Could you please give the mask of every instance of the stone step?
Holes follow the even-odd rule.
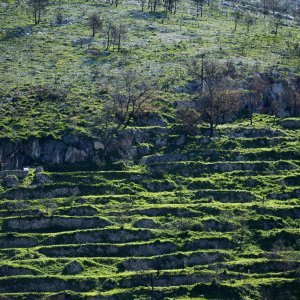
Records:
[[[221,151],[212,149],[206,149],[200,150],[188,150],[167,154],[144,156],[139,163],[147,165],[157,163],[166,163],[183,161],[193,161],[216,162],[221,162],[254,161],[265,161],[288,160],[300,160],[300,149],[297,150],[293,149],[289,150],[285,149],[286,150],[277,149],[273,150],[267,149],[261,149],[258,151],[254,151],[251,149],[239,151],[225,150]]]
[[[61,231],[81,229],[96,228],[102,228],[111,225],[111,222],[105,219],[98,217],[70,217],[54,216],[52,217],[44,217],[36,218],[32,217],[16,218],[11,218],[3,220],[2,230],[6,232],[57,232]]]
[[[178,250],[178,246],[174,242],[156,240],[155,242],[148,243],[144,243],[112,244],[97,244],[75,245],[54,246],[42,247],[38,247],[38,252],[48,257],[124,257],[129,256],[136,257],[143,257],[159,255],[163,254],[176,252]]]
[[[272,172],[277,172],[281,170],[299,170],[300,161],[284,161],[262,162],[258,161],[250,162],[225,162],[213,163],[195,162],[187,161],[185,162],[178,162],[162,164],[152,164],[147,166],[148,170],[151,174],[162,175],[167,174],[180,175],[186,177],[199,177],[203,176],[207,174],[219,173],[223,173],[237,171],[250,171],[253,173],[258,172],[261,174]]]
[[[102,230],[91,230],[79,231],[68,233],[60,233],[55,235],[51,235],[42,242],[41,241],[41,245],[74,244],[99,243],[125,243],[139,241],[146,241],[155,238],[155,234],[148,230],[136,229],[138,230],[126,229],[104,229]]]

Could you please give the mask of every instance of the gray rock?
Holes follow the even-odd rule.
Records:
[[[40,173],[44,172],[44,170],[42,166],[38,166],[35,171],[36,173]]]
[[[83,266],[77,261],[72,261],[72,262],[65,266],[65,267],[62,272],[62,274],[67,275],[74,275],[82,273],[84,270]]]
[[[71,216],[96,216],[98,212],[97,211],[96,209],[90,206],[81,206],[77,207],[73,207],[69,209],[61,211],[63,212],[61,213]]]
[[[150,147],[147,145],[140,145],[142,146],[138,146],[137,149],[137,154],[140,156],[144,156],[149,154],[150,152]]]
[[[38,219],[30,217],[5,219],[3,223],[3,228],[7,231],[24,231],[29,230],[33,231],[48,230],[55,230],[53,231],[62,230],[88,229],[93,228],[102,228],[111,225],[111,223],[104,219],[96,217],[85,217],[80,218],[76,217],[70,217],[55,216],[51,217],[42,217]]]
[[[155,113],[151,112],[153,113],[149,113],[140,119],[140,123],[143,125],[148,126],[162,126],[162,127],[167,125],[167,123],[158,115],[160,114]]]
[[[81,150],[77,148],[70,146],[67,150],[65,154],[64,162],[73,163],[80,161],[83,161],[87,159],[88,157],[88,155],[86,151],[85,150]]]
[[[156,146],[160,146],[161,147],[166,145],[166,143],[167,143],[165,138],[160,137],[156,139],[155,142]]]
[[[6,176],[3,180],[3,181],[6,187],[11,188],[17,186],[17,185],[19,182],[18,178],[14,175],[10,175]]]
[[[105,150],[105,146],[102,142],[96,141],[94,141],[93,146],[96,151],[101,150]]]
[[[300,129],[300,120],[296,119],[288,119],[284,120],[281,120],[279,123],[281,126],[287,129]]]
[[[9,276],[26,275],[37,275],[39,272],[33,269],[26,268],[22,267],[18,267],[7,265],[2,265],[0,268],[0,277],[5,276]]]
[[[195,102],[193,102],[189,100],[179,100],[181,101],[177,101],[176,104],[176,108],[179,109],[195,109],[196,105],[195,107]]]
[[[36,182],[40,185],[42,185],[47,183],[51,183],[53,182],[48,175],[40,173],[36,173],[35,178]]]
[[[141,219],[137,221],[132,225],[136,228],[148,228],[152,229],[157,228],[160,226],[153,221],[154,220],[148,219]]]
[[[181,146],[185,143],[186,139],[186,136],[185,135],[181,135],[177,138],[176,143],[177,146]]]

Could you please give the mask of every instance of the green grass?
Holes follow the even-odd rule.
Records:
[[[57,4],[49,7],[40,25],[34,27],[31,16],[23,2],[16,7],[11,0],[8,9],[2,8],[3,16],[0,37],[0,50],[2,54],[1,67],[1,93],[4,100],[0,108],[1,122],[0,120],[1,138],[26,139],[31,136],[37,137],[50,136],[58,138],[70,131],[90,136],[95,136],[99,127],[99,117],[107,97],[99,95],[102,74],[117,70],[121,65],[136,69],[143,69],[152,76],[156,72],[159,76],[159,81],[164,86],[159,105],[164,113],[169,114],[172,110],[172,103],[177,100],[189,99],[189,95],[174,92],[175,87],[184,85],[189,79],[185,69],[186,61],[205,51],[210,56],[224,60],[231,59],[236,62],[238,71],[247,74],[251,73],[255,65],[261,71],[274,66],[282,73],[292,73],[299,74],[299,62],[288,46],[300,38],[299,27],[293,22],[284,20],[285,26],[281,27],[277,37],[271,33],[270,21],[272,17],[259,16],[256,24],[247,35],[245,25],[240,24],[236,32],[233,32],[234,23],[230,14],[231,10],[224,7],[218,11],[205,9],[203,18],[196,18],[189,13],[191,1],[181,2],[178,14],[165,17],[160,13],[152,15],[148,12],[140,12],[138,7],[128,4],[116,7],[98,3],[91,3],[81,0],[76,2],[62,1],[60,9]],[[90,38],[91,33],[87,25],[88,17],[95,12],[100,12],[104,15],[113,15],[118,22],[126,24],[128,31],[122,52],[106,52],[103,45],[104,37],[97,34],[91,46],[74,46],[74,42],[81,38]],[[36,100],[34,88],[40,85],[56,86],[60,89],[67,91],[67,96],[62,101]],[[11,32],[19,28],[29,28],[27,35],[14,38]],[[67,24],[59,26],[54,23],[59,10]]]
[[[214,139],[203,135],[186,137],[184,145],[175,146],[178,136],[169,123],[162,132],[160,127],[129,127],[154,137],[139,144],[152,150],[139,161],[126,164],[117,162],[102,169],[88,164],[45,166],[45,174],[54,182],[36,186],[34,169],[16,187],[8,189],[0,180],[0,298],[17,299],[47,298],[56,299],[64,292],[72,299],[83,299],[94,296],[103,299],[199,299],[285,299],[299,298],[300,243],[300,176],[300,128],[291,130],[274,117],[255,114],[252,127],[247,119],[240,119],[232,123],[219,125]],[[32,27],[32,34],[16,38],[5,38],[5,33],[19,26],[31,26],[31,16],[23,11],[23,4],[6,12],[1,33],[0,49],[2,56],[0,77],[4,98],[0,106],[0,138],[16,140],[47,136],[59,138],[71,131],[96,138],[105,95],[98,96],[99,78],[92,80],[93,70],[115,70],[122,65],[144,69],[151,74],[158,69],[160,73],[160,83],[165,86],[157,110],[167,119],[174,120],[174,101],[189,99],[189,95],[176,93],[173,88],[185,84],[189,79],[183,67],[186,60],[204,51],[223,60],[230,57],[238,62],[239,72],[250,72],[256,61],[260,70],[276,65],[281,72],[299,73],[299,63],[287,51],[287,43],[299,38],[299,27],[289,20],[276,37],[262,27],[262,15],[247,37],[245,25],[239,25],[237,32],[232,32],[233,20],[216,11],[211,12],[205,7],[204,18],[198,19],[188,14],[188,4],[183,4],[183,12],[165,17],[161,14],[142,13],[130,5],[121,5],[117,8],[95,2],[63,2],[61,12],[70,21],[64,26],[53,25],[57,11],[57,6],[51,6],[41,25]],[[90,48],[73,46],[73,41],[91,34],[86,24],[89,14],[99,10],[104,13],[113,12],[118,20],[126,23],[130,29],[122,53],[110,52],[106,57],[98,34]],[[32,87],[41,84],[54,85],[56,79],[60,88],[69,90],[67,98],[56,102],[36,99]],[[63,269],[72,262],[79,262],[83,272],[65,276]],[[159,147],[154,143],[157,135],[166,140],[165,144]],[[2,266],[10,266],[7,274],[1,275]],[[21,269],[36,275],[18,274]],[[247,43],[243,56],[240,49]],[[208,127],[203,123],[199,128],[204,130]],[[174,74],[174,80],[170,82],[169,76]]]

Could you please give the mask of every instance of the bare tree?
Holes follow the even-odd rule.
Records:
[[[89,18],[88,26],[92,29],[92,36],[95,37],[95,35],[96,31],[100,31],[102,29],[103,25],[103,20],[98,16],[100,15],[93,13]]]
[[[247,33],[251,32],[250,31],[251,26],[253,26],[255,24],[256,20],[254,16],[250,13],[246,13],[245,18],[244,16],[244,21],[247,28]]]
[[[191,1],[195,4],[194,5],[196,12],[197,17],[199,17],[199,14],[201,18],[203,15],[203,7],[207,1],[205,0],[193,0]]]
[[[204,53],[203,52],[200,56],[201,60],[197,59],[194,59],[189,62],[187,62],[188,70],[188,72],[189,74],[198,85],[201,89],[201,91],[203,91],[204,79],[204,70],[205,58],[206,54]]]
[[[280,10],[280,0],[267,0],[267,4],[268,8],[269,9],[271,10],[273,15],[275,15],[275,12]]]
[[[194,135],[197,134],[197,125],[199,124],[200,120],[200,116],[199,112],[194,109],[190,108],[183,108],[185,109],[180,109],[177,111],[177,115],[179,122],[180,126],[184,132],[190,135]]]
[[[177,7],[179,0],[163,0],[163,3],[166,15],[168,12],[171,13],[176,14],[177,10]]]
[[[241,93],[235,89],[231,79],[227,76],[228,72],[223,65],[216,60],[209,59],[200,63],[192,62],[189,69],[194,81],[198,83],[199,88],[196,92],[196,99],[200,104],[199,112],[201,121],[209,123],[210,127],[210,136],[213,136],[216,128],[221,122],[224,122],[226,115],[234,114],[238,111],[240,96]]]
[[[262,78],[258,75],[254,75],[249,81],[248,86],[248,93],[247,106],[249,114],[250,125],[253,125],[253,114],[259,103],[259,102],[262,98],[264,92],[266,88],[266,84]]]
[[[28,2],[27,2],[29,6],[32,11],[34,19],[35,25],[37,25],[40,23],[41,19],[41,15],[45,12],[48,5],[49,5],[49,1],[47,0],[28,0]]]
[[[118,52],[121,51],[122,42],[124,39],[126,35],[127,31],[126,26],[120,24],[117,28],[117,33],[116,31],[117,39],[117,44]]]
[[[243,16],[243,11],[240,9],[239,8],[235,8],[232,13],[232,15],[234,19],[234,31],[238,30],[237,29],[237,25],[240,20],[242,20]]]
[[[115,7],[119,7],[117,6],[123,1],[119,0],[109,0],[109,2],[111,5],[115,5]]]
[[[142,11],[144,11],[144,10],[147,0],[139,0],[137,1],[139,5],[140,6]]]
[[[157,8],[160,3],[160,0],[148,0],[148,10],[149,8],[151,12],[156,12]]]
[[[276,36],[278,35],[278,31],[280,27],[281,27],[283,23],[282,22],[282,18],[280,14],[275,15],[272,19],[271,22],[271,24],[273,29],[272,31],[275,35]]]
[[[210,136],[214,135],[215,130],[220,123],[225,121],[225,117],[230,114],[234,114],[238,111],[239,107],[239,102],[241,93],[237,90],[233,90],[227,89],[225,83],[224,86],[220,85],[214,90],[212,94],[206,94],[202,99],[202,105],[200,111],[202,121],[208,122],[210,126]]]
[[[110,84],[104,83],[104,86],[106,86],[108,94],[110,95],[112,102],[112,106],[115,113],[115,117],[119,124],[125,128],[130,124],[131,120],[138,122],[141,115],[144,111],[148,109],[151,104],[152,100],[157,96],[157,84],[154,79],[142,77],[142,75],[130,70],[125,70],[114,76],[108,79]]]
[[[113,50],[114,50],[116,46],[118,51],[121,51],[122,42],[123,42],[126,36],[127,30],[125,25],[120,24],[116,24],[110,19],[106,21],[106,25],[104,27],[103,25],[105,35],[106,37],[106,48],[107,50],[111,48],[112,46]]]
[[[273,125],[275,125],[277,117],[279,116],[280,111],[282,107],[282,103],[277,99],[273,100],[275,101],[272,101],[271,106],[271,113],[272,113],[274,117],[273,121]]]

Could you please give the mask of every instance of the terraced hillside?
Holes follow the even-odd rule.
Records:
[[[221,126],[216,137],[199,136],[189,137],[173,134],[169,128],[156,128],[157,136],[147,145],[153,152],[122,168],[114,167],[93,171],[66,170],[52,166],[24,172],[2,172],[0,176],[14,178],[14,187],[8,188],[3,185],[0,204],[1,227],[0,240],[0,299],[9,299],[183,299],[300,299],[300,119],[292,119],[273,125],[273,118],[257,115],[253,126],[249,128],[245,122]],[[143,133],[153,127],[135,128]]]

